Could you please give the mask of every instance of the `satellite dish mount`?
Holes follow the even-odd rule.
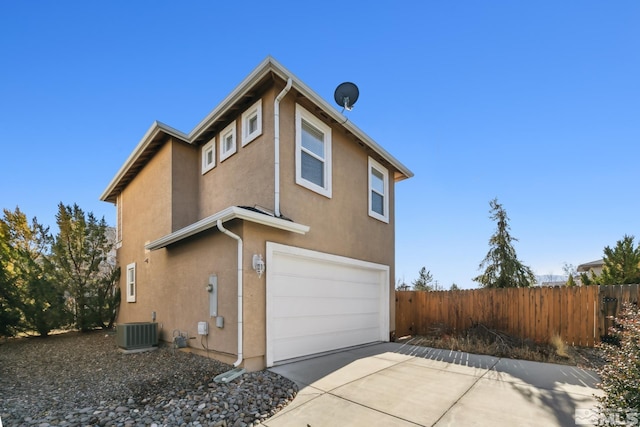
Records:
[[[344,82],[337,87],[334,94],[334,100],[339,106],[343,108],[342,113],[345,109],[350,112],[353,108],[353,107],[359,96],[359,92],[358,88],[354,83],[348,82]]]

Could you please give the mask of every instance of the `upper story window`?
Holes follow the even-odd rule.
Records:
[[[388,169],[384,167],[379,163],[370,157],[368,163],[369,185],[369,195],[368,199],[369,209],[369,215],[372,217],[387,223],[389,222],[389,174]]]
[[[127,302],[136,302],[136,263],[132,263],[127,265],[126,270],[126,298]]]
[[[332,192],[331,175],[331,128],[301,106],[296,104],[296,183],[331,199]]]
[[[243,147],[262,134],[262,100],[260,99],[242,114],[242,145]]]
[[[220,134],[220,161],[223,161],[235,153],[237,149],[236,142],[236,121],[234,120],[231,124],[224,129]]]
[[[215,137],[209,142],[203,146],[202,151],[202,175],[215,167]]]

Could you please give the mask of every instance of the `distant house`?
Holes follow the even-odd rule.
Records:
[[[105,189],[100,200],[115,204],[117,215],[117,260],[122,269],[121,287],[123,298],[117,322],[123,323],[155,320],[166,342],[180,332],[198,338],[186,341],[193,351],[205,351],[221,360],[253,371],[298,357],[371,342],[387,341],[395,329],[394,268],[395,183],[413,175],[410,170],[274,59],[269,56],[188,134],[158,122],[154,123]]]
[[[604,259],[598,260],[582,264],[577,267],[577,273],[586,273],[590,276],[593,272],[594,275],[600,275],[602,272],[604,264]]]
[[[540,285],[538,285],[542,287],[546,287],[565,286],[567,281],[568,280],[563,280],[559,281],[555,280],[557,281],[546,281],[540,282]]]
[[[590,278],[593,276],[598,276],[602,274],[604,263],[604,259],[593,261],[579,265],[576,270],[577,271],[576,284],[578,285],[582,285],[581,274],[586,274]]]

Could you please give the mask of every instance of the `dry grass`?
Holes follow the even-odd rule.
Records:
[[[497,330],[492,329],[482,324],[477,324],[467,330],[456,334],[444,325],[434,325],[427,336],[414,336],[404,337],[398,340],[409,344],[460,351],[469,353],[490,355],[500,357],[572,365],[588,369],[595,369],[604,362],[598,349],[573,347],[569,346],[558,336],[552,337],[548,343],[536,343],[531,340],[514,337]]]
[[[567,358],[571,357],[568,355],[567,345],[558,334],[552,336],[549,343],[555,350],[556,355],[560,357]]]

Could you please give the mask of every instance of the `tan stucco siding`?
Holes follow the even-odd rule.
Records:
[[[214,229],[163,249],[147,252],[144,261],[137,264],[137,302],[128,304],[123,298],[118,322],[150,321],[152,312],[156,312],[156,319],[160,328],[160,338],[165,341],[171,341],[178,332],[196,338],[188,341],[189,347],[205,350],[207,346],[210,350],[221,354],[223,359],[231,360],[237,352],[237,242]],[[218,276],[218,316],[224,317],[224,328],[216,328],[216,319],[209,316],[209,294],[206,289],[210,274]],[[197,324],[202,321],[209,323],[209,336],[204,340],[197,333]],[[242,235],[242,222],[227,224],[228,229],[237,234]]]
[[[121,290],[123,295],[118,317],[118,322],[151,321],[151,310],[149,293],[136,293],[136,303],[130,303],[126,302],[126,265],[136,263],[136,284],[140,289],[153,279],[145,262],[149,254],[144,248],[145,243],[168,233],[171,229],[171,174],[167,173],[171,166],[171,144],[165,144],[124,190],[120,196],[122,221],[122,244],[117,253],[118,263],[121,268]]]
[[[393,206],[394,202],[393,180],[389,182],[390,215],[388,224],[368,216],[368,153],[350,136],[341,131],[338,126],[332,125],[332,197],[328,198],[297,184],[295,180],[295,101],[292,96],[287,103],[283,101],[281,117],[282,122],[281,149],[281,209],[282,213],[297,222],[311,226],[311,231],[303,239],[313,246],[313,249],[345,256],[352,256],[374,262],[392,263],[392,256],[394,240],[393,230],[394,212]]]
[[[158,294],[154,297],[157,314],[157,322],[163,325],[162,339],[170,342],[176,329],[197,339],[189,341],[189,346],[199,349],[204,349],[203,344],[213,350],[235,356],[237,348],[237,248],[236,241],[214,230],[201,235],[151,253],[151,263],[154,263],[154,283],[147,291]],[[218,315],[224,317],[224,328],[216,328],[215,318],[209,316],[209,294],[206,289],[209,277],[215,274],[218,278]],[[197,335],[197,324],[202,321],[209,323],[209,334],[206,340]],[[229,227],[233,232],[241,234],[241,224]]]
[[[262,135],[242,148],[241,110],[236,117],[237,152],[220,163],[220,134],[216,133],[216,167],[202,175],[202,147],[175,141],[166,142],[123,191],[123,240],[117,256],[123,271],[121,284],[124,295],[126,265],[135,261],[137,270],[136,303],[127,303],[123,296],[118,322],[149,321],[153,311],[161,328],[161,338],[170,342],[176,330],[197,338],[188,342],[193,349],[203,349],[197,330],[198,321],[207,321],[209,325],[208,347],[222,360],[232,363],[237,352],[237,242],[213,228],[165,248],[150,252],[144,249],[145,244],[231,206],[260,206],[274,210],[274,119],[273,100],[285,84],[280,82],[262,95]],[[380,157],[373,157],[389,169],[389,224],[368,216],[368,151],[339,125],[319,115],[332,129],[332,196],[328,198],[295,183],[295,106],[300,97],[293,90],[282,100],[280,114],[280,209],[283,215],[298,223],[310,226],[310,231],[305,236],[238,220],[225,223],[225,227],[242,237],[244,245],[243,258],[244,356],[251,369],[263,368],[266,349],[266,275],[259,278],[252,268],[252,254],[266,255],[266,241],[269,241],[390,266],[389,298],[390,330],[395,330],[394,265],[394,192],[393,171]],[[219,287],[218,314],[224,318],[224,328],[216,328],[215,319],[209,317],[209,296],[205,288],[210,274],[217,274]]]
[[[199,149],[191,145],[177,141],[173,141],[171,145],[172,149],[172,163],[171,170],[172,182],[171,186],[172,200],[171,218],[172,222],[172,232],[189,225],[198,220],[198,210],[199,180],[200,174]]]
[[[199,217],[204,218],[230,206],[259,206],[272,210],[274,206],[274,180],[273,111],[273,91],[269,91],[262,99],[262,134],[242,148],[242,127],[241,116],[244,111],[239,111],[236,119],[237,152],[220,163],[220,134],[216,133],[216,166],[201,176],[199,197],[200,203]],[[200,157],[203,149],[199,147]]]

